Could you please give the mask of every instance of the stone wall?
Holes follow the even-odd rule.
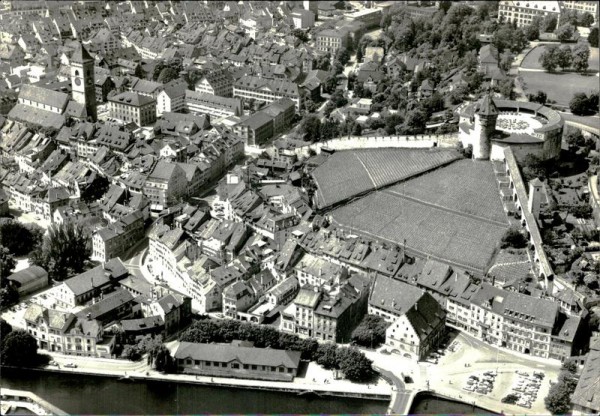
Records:
[[[458,133],[451,133],[453,134],[439,135],[434,134],[428,135],[390,136],[354,136],[337,138],[322,142],[312,144],[295,149],[296,153],[299,157],[308,157],[310,149],[320,154],[322,147],[337,150],[363,149],[370,148],[425,148],[438,147],[451,148],[456,146],[459,141]]]

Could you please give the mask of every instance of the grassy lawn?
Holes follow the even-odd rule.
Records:
[[[538,45],[527,55],[521,64],[521,68],[528,69],[543,69],[539,62],[539,58],[542,54],[545,48],[545,45]],[[589,66],[589,70],[598,71],[600,66],[599,59],[599,48],[590,48]],[[568,44],[572,47],[574,47],[574,44]]]
[[[598,91],[599,77],[592,75],[588,75],[584,76],[572,73],[557,73],[553,74],[538,72],[521,72],[519,76],[523,79],[524,89],[526,93],[534,93],[540,90],[546,92],[548,99],[556,101],[558,105],[568,106],[570,101],[575,93],[582,92],[588,94],[592,91]]]

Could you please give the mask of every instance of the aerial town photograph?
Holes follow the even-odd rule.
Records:
[[[0,415],[347,414],[599,415],[600,411],[600,226],[599,3],[595,1],[514,1],[235,0],[0,0]]]

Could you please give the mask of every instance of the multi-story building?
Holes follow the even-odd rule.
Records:
[[[323,341],[340,342],[349,342],[352,331],[363,317],[367,309],[369,279],[362,274],[354,274],[345,281],[325,290],[309,286],[302,287],[294,300],[281,314],[280,330],[286,332],[293,333],[303,337],[314,337]]]
[[[426,293],[400,317],[389,326],[386,331],[386,344],[392,347],[400,350],[418,360],[422,360],[438,347],[442,340],[445,333],[445,313],[441,305],[430,294]]]
[[[244,118],[243,117],[242,121],[235,125],[233,129],[235,135],[243,140],[247,146],[259,146],[273,137],[273,119],[263,112],[259,112]]]
[[[305,254],[299,263],[295,266],[296,276],[299,282],[300,286],[310,285],[319,287],[325,285],[332,285],[344,280],[348,275],[348,270],[346,267],[333,263],[326,259],[312,254]]]
[[[156,108],[157,112],[157,116],[161,116],[163,113],[170,112],[179,112],[185,108],[186,86],[182,84],[167,85],[157,96],[157,104]]]
[[[557,18],[557,26],[560,25],[560,17],[563,7],[560,1],[511,1],[505,0],[499,2],[498,11],[499,20],[500,19],[506,22],[513,23],[520,27],[528,26],[532,21],[534,17],[544,18],[547,16],[552,16]]]
[[[598,2],[594,1],[572,0],[565,0],[561,2],[564,9],[575,10],[580,13],[584,13],[587,12],[593,15],[596,20],[597,18],[599,9],[598,8]]]
[[[144,229],[144,221],[143,214],[139,209],[121,217],[118,221],[96,231],[92,235],[92,260],[107,261],[112,258],[120,256],[143,237]]]
[[[26,326],[26,331],[34,337],[39,348],[52,352],[72,355],[110,358],[114,345],[114,338],[104,335],[103,328],[99,321],[87,318],[79,318],[74,314],[46,308],[36,304],[31,304],[25,313],[24,318]]]
[[[152,125],[156,120],[156,101],[150,97],[131,92],[125,92],[108,98],[109,104],[110,117],[129,122],[134,122],[139,126]]]
[[[348,45],[348,40],[349,36],[347,30],[335,30],[331,29],[329,30],[324,30],[320,32],[316,35],[316,49],[323,52],[329,53],[332,57],[336,55],[337,51],[341,48],[346,48]]]
[[[309,10],[299,9],[295,9],[292,13],[291,17],[295,28],[298,29],[306,29],[314,26],[315,22],[315,16],[313,12]]]
[[[107,262],[96,267],[64,281],[52,292],[52,296],[56,299],[58,303],[70,307],[74,307],[89,301],[98,296],[102,293],[110,290],[110,288],[118,284],[119,280],[123,279],[130,274],[119,258],[113,258]]]
[[[238,312],[246,312],[256,301],[256,296],[251,286],[243,281],[236,281],[223,290],[223,298],[222,302],[223,306],[223,312],[225,316],[236,320]]]
[[[298,85],[293,82],[286,79],[266,79],[254,76],[243,76],[235,82],[233,89],[233,96],[245,99],[271,103],[282,98],[288,98],[295,102],[296,108],[299,111],[301,104],[301,98]]]
[[[227,70],[222,69],[209,72],[198,81],[195,86],[195,92],[204,93],[225,97],[231,97],[233,93],[233,84],[234,82],[232,74]]]
[[[144,185],[143,192],[150,201],[150,209],[153,211],[160,211],[172,204],[178,198],[186,194],[188,185],[185,172],[178,164],[164,161],[158,161],[152,172],[147,178]]]
[[[197,114],[207,114],[217,118],[233,116],[240,116],[242,113],[242,101],[238,98],[227,98],[205,92],[190,91],[186,90],[184,100],[185,106],[190,113]]]

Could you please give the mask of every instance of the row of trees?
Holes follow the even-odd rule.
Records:
[[[294,334],[281,333],[273,327],[246,323],[233,320],[217,320],[205,318],[195,321],[180,337],[180,341],[202,343],[220,342],[228,343],[234,340],[252,341],[257,348],[269,348],[301,351],[303,359],[314,361],[328,369],[338,369],[344,372],[346,378],[352,381],[368,381],[376,374],[371,366],[372,362],[361,352],[357,348],[339,347],[335,344],[320,344],[313,338],[302,339]]]
[[[166,373],[170,373],[174,372],[176,368],[175,361],[164,344],[161,336],[154,337],[147,335],[134,344],[125,344],[121,354],[121,357],[134,361],[137,361],[141,359],[143,355],[147,354],[147,362],[157,370]]]
[[[580,73],[586,73],[589,65],[588,59],[590,55],[589,47],[584,43],[579,43],[572,48],[568,45],[564,45],[560,47],[557,45],[546,45],[544,51],[539,57],[539,61],[543,68],[550,72],[554,72],[559,66],[563,71],[572,67],[576,71]]]

